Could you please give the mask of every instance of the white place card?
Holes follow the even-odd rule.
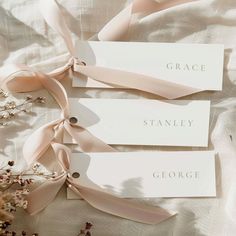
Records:
[[[88,65],[93,65],[142,74],[156,78],[176,83],[187,86],[198,88],[204,90],[222,90],[223,67],[224,55],[224,46],[219,44],[189,44],[140,42],[106,42],[80,41],[78,44],[78,58],[83,61]],[[81,76],[81,78],[73,78],[72,87],[109,87],[111,86],[96,81],[89,78],[87,79]]]
[[[210,113],[210,101],[164,100],[127,99],[89,99],[83,98],[81,99],[69,99],[71,114],[72,117],[77,117],[79,124],[91,132],[92,134],[106,143],[117,145],[152,145],[175,146],[199,146],[204,147],[208,146],[209,117]],[[73,143],[73,139],[65,132],[64,139],[64,143]]]
[[[167,197],[216,197],[215,168],[215,153],[212,151],[181,151],[179,152],[134,152],[100,153],[73,153],[71,159],[70,171],[73,176],[78,177],[74,179],[80,184],[84,186],[114,194],[124,198]],[[68,198],[71,199],[77,198],[68,188]]]

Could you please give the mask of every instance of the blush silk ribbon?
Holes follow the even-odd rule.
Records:
[[[52,142],[51,146],[59,163],[60,166],[58,174],[56,177],[43,183],[37,188],[30,193],[27,198],[28,202],[28,211],[36,213],[41,210],[53,200],[58,192],[65,183],[67,183],[68,187],[76,194],[84,199],[91,205],[96,208],[100,210],[120,217],[125,218],[139,222],[143,223],[152,224],[156,224],[171,217],[175,214],[166,211],[166,210],[157,207],[145,205],[141,205],[138,203],[132,202],[126,199],[122,199],[114,196],[110,194],[89,188],[80,184],[72,177],[69,172],[70,160],[70,149],[64,145],[58,143]]]
[[[116,151],[115,149],[98,139],[81,126],[75,124],[71,124],[69,120],[69,109],[68,98],[65,90],[61,83],[51,77],[51,79],[45,74],[38,72],[34,72],[26,66],[22,66],[17,68],[12,68],[13,71],[24,72],[30,73],[34,75],[34,80],[50,92],[58,103],[62,111],[60,119],[51,122],[41,127],[31,134],[26,141],[23,147],[23,155],[28,165],[30,166],[37,161],[43,163],[42,158],[50,147],[54,150],[55,156],[60,165],[59,174],[52,179],[47,180],[30,192],[27,196],[28,205],[27,209],[28,213],[32,215],[37,213],[44,209],[56,196],[62,186],[66,183],[73,192],[81,197],[91,205],[96,208],[102,211],[118,216],[135,221],[150,224],[157,224],[175,215],[176,214],[158,207],[143,205],[126,200],[101,191],[96,190],[80,185],[79,182],[75,182],[69,174],[69,161],[70,153],[69,149],[64,145],[57,143],[58,141],[62,142],[63,131],[67,131],[71,136],[79,145],[84,152],[112,152]],[[50,166],[44,164],[46,168]]]
[[[85,129],[78,125],[72,124],[69,121],[69,106],[66,92],[63,86],[55,79],[48,79],[47,76],[39,72],[35,72],[35,77],[52,95],[58,103],[62,111],[62,118],[43,126],[31,134],[24,144],[23,150],[23,154],[29,166],[37,161],[40,162],[45,152],[51,147],[54,151],[56,157],[59,162],[61,169],[58,171],[59,175],[52,179],[45,182],[30,193],[27,197],[28,204],[27,211],[31,214],[35,214],[43,209],[54,199],[65,182],[73,192],[81,197],[94,207],[108,213],[125,218],[144,223],[155,224],[167,219],[175,214],[160,208],[151,206],[143,205],[119,198],[110,194],[92,189],[81,185],[72,178],[69,174],[69,164],[70,150],[64,145],[54,142],[57,141],[62,141],[63,130],[66,130],[77,142],[83,151],[90,152],[114,152],[115,149],[93,136]],[[24,68],[26,72],[28,68]]]
[[[33,75],[35,80],[43,87],[49,91],[58,103],[61,109],[61,118],[51,122],[41,127],[31,134],[26,141],[23,147],[23,155],[28,165],[30,166],[37,161],[43,164],[45,167],[50,168],[49,162],[53,160],[47,160],[47,166],[43,161],[44,154],[51,148],[53,149],[56,159],[60,165],[59,171],[56,172],[60,173],[54,178],[47,180],[30,192],[27,196],[28,205],[27,208],[28,213],[32,215],[37,213],[44,209],[56,196],[62,186],[66,183],[73,192],[81,197],[91,205],[100,210],[124,218],[143,223],[152,224],[157,224],[175,215],[176,214],[159,207],[143,205],[129,201],[129,200],[120,198],[107,193],[92,189],[81,185],[72,178],[69,173],[69,165],[70,149],[64,145],[57,142],[62,142],[63,131],[67,131],[71,136],[79,145],[84,152],[112,152],[116,151],[115,149],[98,139],[81,126],[71,123],[69,117],[69,109],[68,98],[65,90],[61,83],[54,79],[42,73],[32,71],[28,66],[22,66],[17,68],[12,68],[14,72],[26,72]]]
[[[63,78],[71,71],[77,76],[89,77],[97,81],[116,87],[115,86],[135,89],[155,94],[168,99],[174,99],[202,91],[203,89],[191,87],[155,78],[141,74],[135,73],[93,65],[86,65],[77,58],[76,57],[76,51],[71,37],[69,28],[68,28],[56,0],[40,0],[40,9],[43,16],[47,23],[63,38],[65,42],[71,57],[68,63],[64,66],[55,70],[48,74],[49,77],[59,80]],[[159,3],[153,0],[136,0],[128,7],[132,11],[125,11],[125,14],[118,15],[115,24],[113,20],[106,25],[101,31],[98,36],[104,40],[106,39],[113,39],[119,37],[113,32],[117,32],[124,28],[126,32],[130,24],[132,14],[139,13],[149,14],[153,12],[162,10],[172,6],[188,2],[192,2],[194,0],[178,0],[166,1],[162,3]],[[9,90],[18,92],[33,91],[41,88],[42,84],[28,76],[19,76],[7,82]],[[3,67],[5,68],[0,69],[0,78],[6,78],[6,71],[10,69]],[[125,26],[122,19],[125,19]],[[117,26],[117,31],[113,28]],[[111,37],[112,34],[115,37]]]
[[[105,25],[98,34],[98,39],[102,41],[111,41],[122,40],[126,38],[129,29],[136,21],[136,20],[135,16],[139,16],[140,14],[143,18],[144,17],[152,13],[157,12],[182,4],[192,2],[197,0],[155,0],[135,0],[130,4],[123,10]]]
[[[32,191],[28,196],[28,213],[34,214],[42,210],[53,200],[64,183],[66,182],[71,189],[94,207],[108,213],[139,222],[150,224],[155,224],[167,219],[176,214],[163,209],[152,206],[141,205],[112,195],[82,186],[78,182],[74,182],[69,173],[69,161],[70,151],[66,146],[58,143],[62,141],[63,131],[67,131],[71,136],[80,146],[83,151],[88,152],[115,152],[113,148],[95,137],[80,125],[71,123],[69,117],[69,111],[68,98],[65,90],[59,81],[67,75],[70,70],[75,73],[82,74],[101,82],[117,85],[124,87],[133,88],[153,93],[168,98],[176,98],[200,91],[200,90],[168,82],[154,78],[128,72],[87,65],[80,61],[76,58],[74,45],[68,28],[57,4],[54,0],[41,0],[40,5],[42,13],[48,24],[62,36],[70,53],[71,58],[66,65],[47,74],[36,71],[24,65],[7,65],[0,69],[0,78],[1,86],[5,84],[12,91],[21,92],[34,91],[43,88],[47,89],[55,99],[61,108],[61,118],[43,126],[31,134],[24,144],[23,150],[23,154],[29,166],[37,161],[41,162],[44,155],[49,148],[53,149],[56,157],[61,167],[60,174],[53,179],[47,181]],[[137,7],[134,11],[135,13],[139,12],[150,13],[158,10],[158,8],[153,8],[159,3],[149,0],[139,0],[134,2]],[[188,1],[178,1],[174,0],[170,6],[180,4]],[[169,7],[168,3],[165,7],[160,2],[160,10]],[[108,30],[108,25],[105,30],[100,32],[104,39],[104,32]]]

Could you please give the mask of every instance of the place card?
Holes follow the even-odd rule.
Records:
[[[71,117],[78,118],[78,124],[90,131],[92,134],[106,143],[116,145],[150,145],[173,146],[193,146],[204,147],[208,146],[209,117],[210,115],[210,101],[164,100],[130,99],[88,99],[84,98],[78,99],[69,99]],[[65,131],[64,138],[64,143],[73,143],[72,139]]]
[[[215,151],[180,151],[178,152],[118,152],[96,153],[73,153],[71,159],[70,172],[76,181],[81,185],[120,196],[124,198],[179,197],[216,197],[215,168]],[[79,199],[68,188],[68,199]]]
[[[77,57],[88,65],[93,65],[142,74],[155,78],[172,82],[179,84],[196,88],[203,90],[222,90],[223,67],[224,55],[224,46],[219,44],[191,44],[169,43],[137,42],[106,42],[84,41],[80,41],[77,46],[78,50]],[[92,87],[111,88],[111,86],[91,79],[78,76],[73,78],[72,87]]]

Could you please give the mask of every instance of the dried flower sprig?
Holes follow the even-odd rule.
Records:
[[[23,230],[19,235],[17,232],[8,229],[14,218],[14,212],[19,208],[25,209],[27,206],[27,200],[26,202],[25,197],[29,192],[28,186],[33,183],[36,177],[42,177],[45,179],[50,179],[55,177],[58,173],[51,173],[47,174],[39,169],[42,167],[38,164],[34,165],[31,170],[19,174],[15,174],[12,169],[14,165],[14,161],[9,161],[5,167],[0,168],[0,236],[28,236],[27,232]],[[38,97],[34,98],[29,95],[25,97],[24,102],[18,103],[15,101],[7,101],[3,105],[1,101],[0,110],[0,127],[5,126],[9,124],[11,120],[21,113],[28,113],[31,111],[33,104],[45,104],[46,102],[45,97]],[[93,225],[87,221],[85,225],[79,232],[78,236],[91,236],[91,229]],[[0,98],[7,99],[9,95],[4,90],[0,89]],[[35,232],[32,236],[39,236]]]
[[[11,188],[14,184],[18,184],[18,186],[22,187],[26,187],[32,183],[36,177],[42,177],[45,179],[49,179],[54,178],[56,174],[54,173],[45,174],[45,173],[40,170],[40,164],[36,164],[29,170],[25,172],[22,172],[18,174],[15,174],[11,168],[6,168],[9,167],[13,167],[14,165],[14,161],[9,161],[6,167],[4,167],[0,168],[0,191],[5,191]]]
[[[4,104],[0,105],[0,126],[5,126],[9,124],[10,120],[14,119],[15,117],[21,113],[28,113],[31,111],[33,104],[45,104],[46,102],[46,98],[41,96],[34,98],[32,96],[28,95],[29,96],[26,96],[23,102],[17,104],[17,102],[15,101],[6,101]],[[0,96],[4,98],[7,98],[8,96],[6,92],[4,92],[1,88],[0,92]]]
[[[14,212],[18,209],[16,208],[21,208],[25,209],[27,206],[27,202],[25,197],[29,192],[29,188],[28,190],[29,185],[33,183],[34,179],[39,176],[44,178],[49,179],[54,177],[54,173],[52,174],[44,174],[40,169],[40,164],[35,164],[32,169],[24,173],[16,174],[13,171],[14,161],[9,161],[5,167],[0,168],[0,235],[5,235],[7,236],[12,235],[16,236],[16,232],[7,230],[11,224],[14,217]],[[21,235],[27,235],[25,231],[22,231]],[[37,235],[36,233],[32,235]]]
[[[26,231],[23,231],[19,234],[18,234],[14,231],[10,231],[6,230],[3,234],[0,234],[2,236],[25,236],[30,235],[26,233]],[[34,236],[40,236],[36,233],[32,234],[31,235]]]
[[[55,177],[58,173],[51,173],[47,174],[41,169],[41,165],[37,163],[28,171],[23,173],[17,174],[14,173],[12,168],[13,168],[15,164],[14,161],[8,161],[5,167],[0,168],[0,236],[25,236],[30,235],[23,231],[19,234],[14,231],[8,230],[14,218],[14,212],[18,209],[16,208],[21,208],[25,209],[27,206],[27,202],[24,197],[29,193],[29,188],[28,190],[29,185],[33,183],[36,178],[39,177],[46,179],[51,179]],[[93,225],[87,221],[85,225],[79,232],[78,236],[91,236],[91,229]],[[35,232],[32,236],[39,236]]]
[[[0,97],[4,98],[8,97],[8,93],[6,92],[2,89],[0,89]]]
[[[90,229],[91,231],[91,229],[93,225],[92,223],[88,222],[86,222],[84,228],[80,230],[80,234],[79,232],[78,236],[91,236],[92,235]]]

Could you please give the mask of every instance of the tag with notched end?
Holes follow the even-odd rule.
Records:
[[[117,145],[148,145],[171,146],[185,146],[208,147],[209,118],[210,114],[210,102],[208,101],[167,100],[121,99],[83,99],[69,99],[71,120],[76,120],[80,126],[84,127],[93,135],[108,144]],[[74,143],[74,140],[65,131],[64,138],[64,143]]]
[[[161,197],[216,197],[215,168],[215,153],[212,151],[179,151],[177,152],[138,152],[82,153],[72,153],[71,160],[70,171],[75,181],[78,181],[80,185],[95,189],[116,195],[123,198],[138,198]],[[73,195],[68,188],[68,199],[78,199],[77,195]]]
[[[152,78],[170,82],[181,85],[193,88],[197,91],[210,90],[222,90],[223,69],[224,55],[224,46],[219,44],[191,44],[169,43],[137,42],[106,42],[80,41],[77,46],[78,48],[78,59],[90,66],[95,66],[124,71],[148,76]],[[83,87],[112,88],[114,85],[102,83],[84,76],[77,76],[73,78],[72,87]]]

